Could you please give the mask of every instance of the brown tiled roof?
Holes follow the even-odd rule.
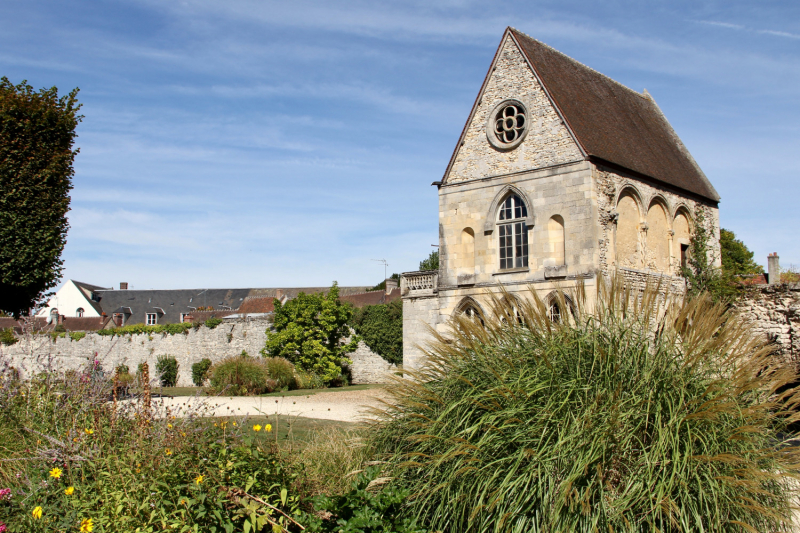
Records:
[[[106,325],[113,328],[113,324],[108,325],[112,318],[102,316],[100,317],[64,317],[63,324],[67,331],[96,331],[100,329],[105,329]]]
[[[11,328],[18,332],[21,331],[21,327],[18,321],[13,318],[9,317],[0,317],[0,330]]]
[[[269,313],[274,312],[274,297],[247,297],[236,312],[239,313]]]
[[[342,296],[339,297],[340,301],[351,303],[354,307],[360,308],[369,305],[376,305],[389,303],[400,298],[400,288],[395,288],[387,295],[384,290],[365,292],[365,293]]]
[[[591,157],[617,165],[716,202],[721,198],[682,143],[650,95],[636,92],[517,30],[509,29],[585,153]]]
[[[560,114],[570,129],[584,154],[597,163],[608,163],[716,202],[721,198],[681,141],[651,96],[646,93],[640,94],[513,28],[507,30],[516,41]],[[491,69],[484,81],[485,86],[491,74]],[[455,158],[454,152],[448,171]],[[467,125],[462,133],[462,139],[465,134]]]

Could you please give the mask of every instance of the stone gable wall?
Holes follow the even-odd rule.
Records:
[[[246,352],[251,356],[258,357],[266,342],[266,332],[271,323],[264,320],[249,320],[221,324],[212,330],[204,326],[197,329],[191,329],[185,334],[146,334],[115,336],[102,336],[91,332],[77,342],[68,336],[52,340],[49,335],[24,336],[16,344],[9,346],[0,345],[0,355],[27,376],[49,369],[60,371],[84,369],[96,356],[108,374],[123,363],[133,372],[141,362],[148,362],[153,376],[158,357],[162,355],[173,355],[179,362],[178,386],[192,386],[191,366],[205,357],[214,362]],[[384,372],[393,370],[393,366],[372,351],[362,342],[351,356],[353,383],[382,383],[385,379]]]
[[[481,100],[477,105],[472,121],[467,127],[463,145],[459,148],[452,168],[445,180],[445,184],[547,167],[582,160],[583,156],[529,66],[523,55],[512,39],[508,37],[502,47],[494,70],[491,74]],[[525,104],[528,112],[528,134],[517,148],[507,152],[498,151],[489,144],[486,133],[486,126],[489,115],[500,102],[511,97]]]

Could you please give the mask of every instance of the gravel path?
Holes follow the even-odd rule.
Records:
[[[162,406],[174,412],[194,408],[200,408],[205,416],[245,416],[272,415],[276,414],[294,416],[351,422],[357,422],[369,417],[369,408],[380,407],[380,399],[387,397],[383,389],[376,388],[366,390],[335,392],[321,392],[307,396],[230,397],[179,397],[153,399],[154,405]]]

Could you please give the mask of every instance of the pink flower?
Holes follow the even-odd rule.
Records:
[[[12,489],[6,488],[4,489],[0,489],[0,500],[8,499],[10,500],[12,495],[11,490]],[[0,530],[0,533],[2,533],[3,530]]]
[[[4,533],[6,531],[7,527],[3,522],[0,522],[0,533]]]

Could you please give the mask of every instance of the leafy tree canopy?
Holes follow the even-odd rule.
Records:
[[[721,260],[723,269],[727,272],[733,275],[740,275],[759,274],[764,272],[763,267],[754,261],[754,254],[742,241],[737,239],[733,231],[727,230],[721,227],[720,232]]]
[[[402,300],[394,300],[388,304],[374,305],[356,309],[350,322],[357,334],[361,336],[368,347],[387,361],[397,365],[402,364],[403,356],[403,333]]]
[[[356,350],[359,338],[354,335],[347,344],[343,340],[351,335],[347,323],[351,320],[353,312],[351,305],[340,302],[338,298],[339,292],[338,284],[334,282],[328,293],[306,294],[301,292],[297,297],[282,304],[275,299],[274,322],[274,331],[267,331],[267,340],[263,354],[275,357],[284,357],[303,370],[318,375],[328,384],[341,374],[341,365],[352,363],[345,355]]]
[[[714,267],[715,255],[709,245],[710,234],[704,210],[696,209],[694,214],[695,224],[695,229],[691,239],[687,264],[682,270],[682,275],[686,278],[690,295],[697,296],[707,292],[715,301],[732,302],[740,295],[741,287],[733,275],[725,269]]]
[[[77,88],[60,98],[56,87],[36,91],[24,81],[15,86],[4,76],[0,81],[0,308],[16,316],[40,302],[47,291],[55,287],[60,280],[63,267],[61,256],[69,227],[66,215],[69,208],[74,159],[79,150],[73,148],[77,126],[83,117],[78,115]]]
[[[437,250],[431,252],[428,258],[420,262],[419,267],[419,271],[428,270],[439,270],[439,251]]]

